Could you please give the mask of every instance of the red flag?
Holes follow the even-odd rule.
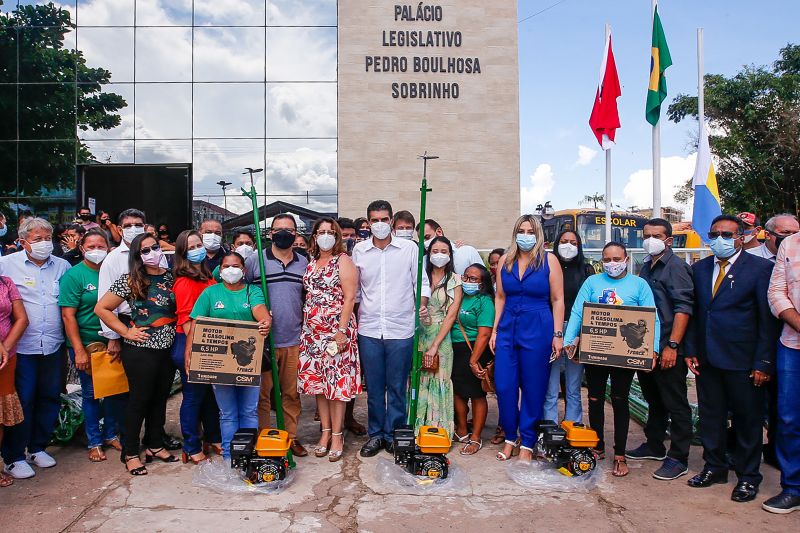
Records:
[[[620,122],[616,99],[621,95],[621,91],[611,43],[611,37],[610,32],[606,42],[601,69],[601,76],[589,122],[589,124],[602,148],[606,150],[614,145],[616,129],[620,127]]]

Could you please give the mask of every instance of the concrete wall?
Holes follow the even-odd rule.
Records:
[[[517,0],[465,0],[426,4],[441,7],[441,21],[395,20],[395,5],[407,6],[414,18],[419,4],[369,0],[339,1],[338,142],[338,209],[340,216],[365,216],[366,205],[373,199],[388,199],[396,210],[407,209],[418,215],[422,161],[416,157],[426,151],[441,158],[429,163],[428,216],[442,224],[448,236],[482,248],[508,245],[512,228],[520,210],[519,161],[519,105]],[[422,31],[425,38],[428,31],[461,31],[461,47],[414,47],[384,46],[395,30]],[[459,98],[415,99],[393,98],[392,83],[458,83]],[[414,57],[479,58],[481,73],[414,73]],[[407,72],[366,72],[366,56],[407,57]]]

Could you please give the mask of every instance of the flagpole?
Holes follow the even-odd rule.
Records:
[[[612,203],[611,199],[612,189],[612,177],[611,154],[611,147],[605,150],[605,229],[606,243],[611,242],[612,238],[611,232],[612,220],[611,207]],[[609,41],[611,31],[610,24],[605,24],[605,40],[606,46]],[[602,72],[601,76],[605,74]]]
[[[703,136],[703,131],[705,118],[704,109],[704,53],[703,28],[697,28],[697,50],[698,72],[698,110],[699,136]]]
[[[652,128],[652,149],[653,171],[653,218],[661,218],[661,176],[660,153],[660,118]],[[657,4],[657,0],[652,0],[651,21],[651,27],[653,25]]]

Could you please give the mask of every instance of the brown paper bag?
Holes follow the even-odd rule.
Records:
[[[91,370],[94,392],[94,398],[98,399],[123,393],[127,393],[129,389],[128,381],[120,359],[113,361],[111,356],[105,351],[91,352]]]

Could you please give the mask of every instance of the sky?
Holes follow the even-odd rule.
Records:
[[[584,0],[555,0],[519,0],[519,20],[551,6],[555,6],[519,24],[521,156],[522,211],[531,212],[542,201],[550,200],[556,210],[576,207],[582,196],[605,192],[605,158],[588,124],[598,81],[606,22],[611,25],[614,52],[623,94],[618,100],[622,128],[617,131],[617,145],[612,151],[612,203],[623,207],[652,207],[652,172],[651,127],[645,120],[644,106],[649,72],[652,22],[650,0],[618,0],[601,2]],[[679,93],[697,95],[697,27],[704,28],[705,72],[733,76],[746,64],[770,65],[777,59],[779,48],[800,39],[796,26],[800,16],[800,3],[796,0],[768,0],[757,3],[741,0],[662,0],[658,7],[674,64],[666,72],[669,95],[661,109],[662,205],[678,205],[671,196],[693,175],[697,121],[688,119],[676,125],[665,118],[667,104]]]
[[[236,81],[233,85],[195,83],[191,107],[192,87],[189,83],[138,85],[134,118],[132,85],[121,83],[104,87],[124,96],[130,105],[121,111],[123,124],[111,131],[80,133],[100,161],[133,162],[133,143],[128,141],[136,131],[136,162],[194,162],[195,194],[221,194],[216,182],[221,178],[234,182],[229,191],[245,185],[242,168],[265,162],[269,193],[319,193],[307,202],[293,197],[280,198],[324,211],[335,210],[336,172],[336,28],[269,28],[266,47],[262,28],[196,28],[194,62],[195,81]],[[612,153],[613,179],[612,204],[624,208],[652,206],[651,130],[643,115],[649,71],[651,31],[651,0],[518,0],[520,83],[520,176],[522,212],[532,212],[537,205],[549,200],[556,209],[575,208],[584,196],[604,192],[604,156],[587,124],[599,77],[605,22],[612,25],[614,51],[622,88],[619,106],[622,126]],[[696,27],[705,28],[705,72],[733,76],[744,64],[769,65],[777,58],[779,49],[799,36],[800,0],[766,0],[757,4],[742,0],[661,0],[659,9],[674,63],[666,72],[669,96],[662,109],[679,93],[697,94]],[[112,71],[112,82],[131,82],[135,61],[137,81],[189,81],[192,57],[189,28],[139,28],[134,62],[132,28],[89,27],[132,24],[134,0],[61,0],[73,13],[77,2],[78,44],[90,66],[101,66]],[[138,24],[187,25],[194,4],[196,24],[251,24],[264,18],[265,0],[225,0],[223,9],[221,0],[137,0]],[[697,121],[671,122],[662,117],[662,205],[677,205],[672,196],[693,174]],[[269,0],[266,5],[272,23],[336,25],[336,0]],[[269,137],[314,137],[318,139],[270,141],[264,154],[264,141],[242,139],[262,136],[265,115]],[[232,194],[227,205],[233,212],[246,212],[250,201]],[[289,84],[269,84],[265,106],[263,84],[255,83],[263,78],[265,55],[269,80],[293,81]],[[199,140],[162,140],[188,137],[192,125]],[[0,10],[14,9],[14,0],[7,0]],[[259,192],[264,188],[263,176],[255,183]],[[209,201],[222,204],[221,198],[207,197]]]

